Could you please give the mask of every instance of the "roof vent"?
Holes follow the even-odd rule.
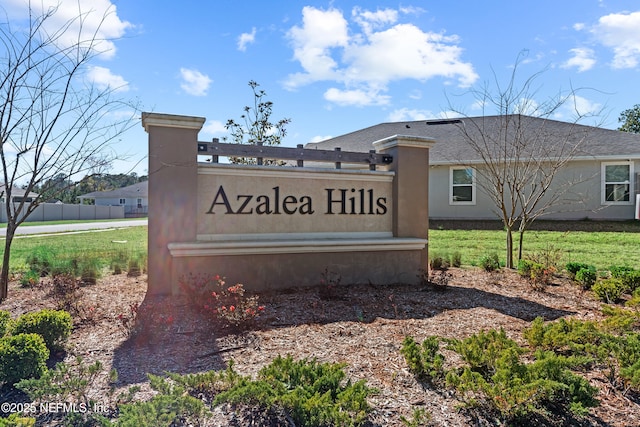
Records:
[[[461,119],[446,119],[442,120],[438,120],[428,121],[425,123],[428,125],[439,125],[452,124],[456,124],[461,123]]]

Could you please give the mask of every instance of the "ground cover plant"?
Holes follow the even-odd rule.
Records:
[[[73,329],[54,365],[52,359],[40,377],[22,381],[21,389],[4,386],[0,391],[2,402],[86,402],[87,412],[34,412],[11,416],[36,419],[39,425],[326,425],[394,426],[539,425],[640,426],[639,386],[640,359],[639,318],[633,296],[638,264],[593,258],[566,259],[562,249],[563,232],[555,232],[553,240],[526,254],[530,271],[526,275],[502,267],[486,273],[478,262],[483,255],[500,251],[488,248],[472,256],[461,250],[439,250],[442,260],[461,260],[462,267],[441,264],[438,274],[446,274],[447,286],[411,285],[378,286],[374,284],[354,286],[338,282],[328,299],[322,271],[318,272],[318,287],[259,294],[260,314],[247,329],[226,327],[209,311],[196,308],[187,296],[166,298],[147,295],[145,270],[135,277],[106,266],[93,285],[49,275],[26,287],[15,277],[9,299],[0,305],[10,316],[0,316],[0,329],[10,330],[12,321],[27,312],[59,308],[68,296]],[[569,271],[568,262],[595,265],[597,281],[624,280],[625,290],[616,304],[602,303],[594,291],[584,288]],[[211,300],[228,308],[255,296],[235,289],[231,272],[228,279],[209,277],[221,298]],[[545,284],[533,287],[535,264],[556,269]],[[632,258],[634,249],[621,245],[622,257]],[[102,242],[117,247],[111,240],[132,240],[124,235]],[[413,353],[404,348],[413,340]],[[600,253],[596,243],[589,250]],[[57,277],[57,292],[51,292]],[[422,373],[413,373],[422,364]]]

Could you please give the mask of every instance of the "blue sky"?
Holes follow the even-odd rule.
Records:
[[[248,82],[255,79],[274,104],[273,121],[286,117],[292,119],[282,145],[293,146],[336,136],[383,122],[424,119],[451,115],[452,106],[470,116],[481,114],[468,91],[496,80],[505,83],[519,54],[526,53],[517,71],[522,79],[544,70],[537,80],[534,101],[540,103],[562,91],[583,87],[574,101],[582,113],[603,111],[598,120],[607,128],[617,128],[619,112],[640,103],[640,4],[637,0],[475,1],[264,1],[60,0],[60,12],[72,14],[80,7],[97,15],[110,10],[100,34],[113,39],[108,52],[93,63],[90,75],[96,84],[117,87],[121,97],[139,99],[145,111],[207,117],[200,141],[227,135],[223,125],[229,119],[238,120],[245,106],[254,102]],[[137,125],[124,136],[118,149],[130,155],[129,160],[115,165],[112,173],[127,172],[147,173],[147,134]],[[3,4],[11,20],[25,10],[26,0],[4,0]],[[557,113],[559,120],[572,120],[569,109]],[[36,3],[58,3],[53,0],[40,0]]]

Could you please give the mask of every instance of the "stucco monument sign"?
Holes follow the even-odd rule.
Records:
[[[177,282],[181,275],[203,273],[218,274],[253,291],[318,284],[325,268],[340,275],[343,283],[412,283],[417,281],[418,272],[427,266],[428,199],[428,152],[434,141],[426,138],[395,136],[375,143],[376,153],[351,153],[278,147],[253,147],[228,144],[199,142],[197,136],[205,118],[151,113],[144,113],[142,123],[149,135],[149,293],[177,293]],[[215,161],[219,155],[247,155],[263,158],[297,159],[299,167],[220,164]],[[369,164],[369,169],[342,169],[341,164],[353,162]],[[213,158],[214,162],[197,162],[204,155]]]

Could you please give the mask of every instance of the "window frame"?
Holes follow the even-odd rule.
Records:
[[[601,163],[601,201],[602,205],[632,205],[635,203],[634,174],[635,174],[633,161],[610,161]],[[614,200],[611,201],[607,200],[606,188],[607,184],[627,184],[629,189],[629,200],[616,201]],[[629,173],[627,181],[612,181],[610,182],[606,181],[606,172],[607,166],[621,166],[621,165],[629,167]]]
[[[476,172],[475,168],[467,166],[450,166],[449,171],[449,205],[461,206],[468,205],[466,206],[476,205]],[[458,201],[454,200],[454,187],[462,187],[465,186],[471,186],[471,201]],[[454,170],[470,170],[472,180],[471,184],[454,184]]]
[[[119,205],[123,206],[126,205],[126,198],[119,198]]]

